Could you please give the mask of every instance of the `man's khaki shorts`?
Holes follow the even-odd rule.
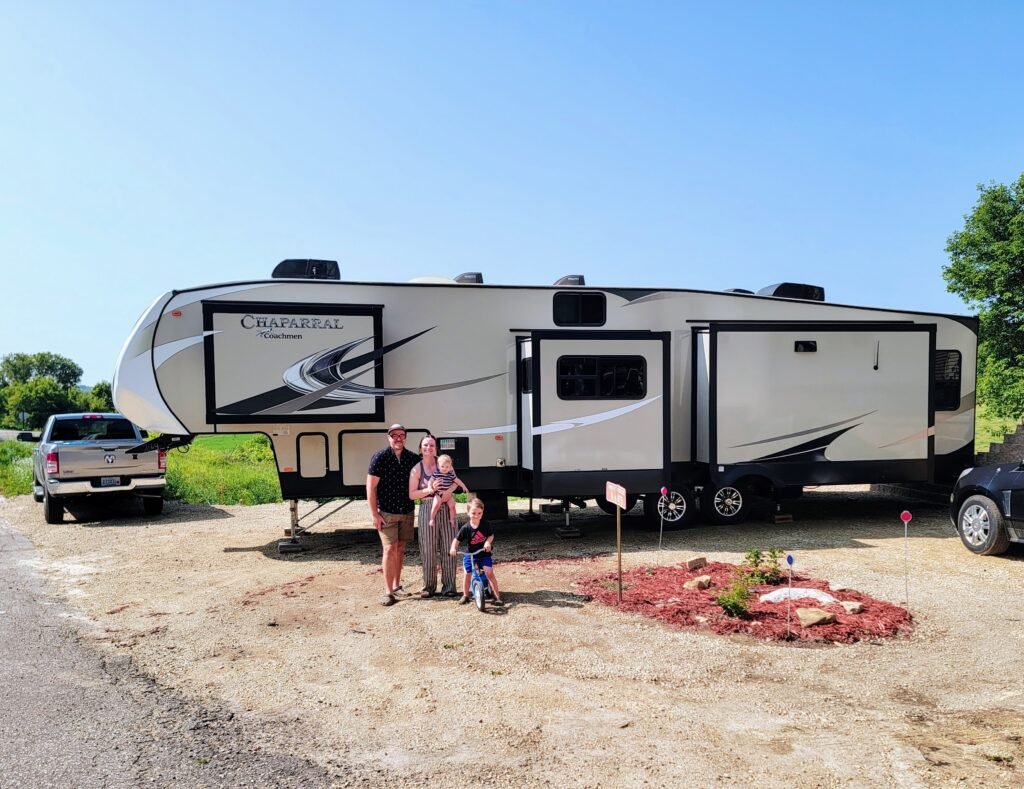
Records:
[[[381,511],[381,515],[385,521],[386,525],[378,530],[382,544],[389,545],[399,542],[410,542],[414,536],[414,513],[404,514],[394,514]]]

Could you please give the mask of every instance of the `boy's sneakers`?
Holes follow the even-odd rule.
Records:
[[[496,598],[492,600],[492,605],[500,607],[504,606],[504,602],[501,598]]]
[[[463,595],[459,598],[458,603],[459,605],[463,605],[468,603],[470,598],[465,595]]]

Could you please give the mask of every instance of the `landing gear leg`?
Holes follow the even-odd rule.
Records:
[[[305,551],[305,547],[298,540],[298,536],[300,531],[298,513],[298,502],[295,498],[289,501],[290,523],[290,528],[284,533],[291,539],[280,540],[278,543],[278,549],[279,553],[288,553]]]

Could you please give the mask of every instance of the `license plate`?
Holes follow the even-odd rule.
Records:
[[[111,476],[109,477],[100,477],[100,483],[101,487],[105,487],[118,486],[121,484],[121,476]]]

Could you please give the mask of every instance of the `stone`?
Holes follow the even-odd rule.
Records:
[[[711,586],[711,577],[708,575],[703,575],[686,581],[683,585],[683,589],[692,590],[696,589],[700,590],[707,589]]]
[[[686,561],[686,568],[689,570],[694,570],[705,566],[707,563],[707,558],[702,556],[692,558]]]
[[[835,615],[829,612],[816,608],[797,608],[796,611],[798,618],[802,627],[811,627],[816,625],[836,623],[836,619]]]
[[[816,589],[796,587],[792,588],[785,587],[760,596],[761,602],[777,603],[792,599],[810,598],[826,604],[838,602],[836,598],[825,592]]]
[[[855,601],[843,601],[841,604],[848,614],[858,614],[863,612],[864,608],[862,603]]]

